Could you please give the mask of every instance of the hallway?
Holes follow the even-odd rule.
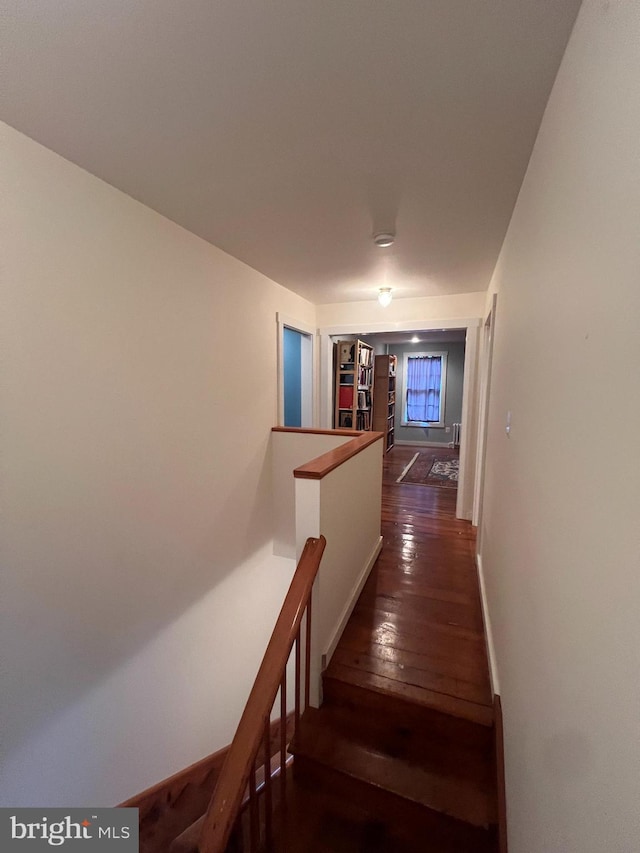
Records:
[[[455,519],[456,488],[402,484],[395,482],[418,448],[401,446],[391,450],[384,459],[382,506],[383,547],[323,677],[323,703],[320,709],[307,708],[293,746],[295,782],[290,814],[295,815],[282,848],[290,853],[373,853],[494,853],[497,849],[493,709],[474,556],[475,534],[469,522]],[[424,451],[434,457],[450,456],[452,450],[428,447]]]
[[[391,693],[444,712],[486,724],[492,721],[492,700],[474,555],[475,533],[470,523],[455,519],[456,489],[433,486],[405,485],[395,482],[416,451],[416,447],[396,446],[384,457],[382,515],[383,550],[373,569],[336,650],[326,674],[374,690]],[[424,451],[438,458],[450,455],[452,450],[429,447]]]

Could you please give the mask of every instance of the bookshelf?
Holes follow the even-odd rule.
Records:
[[[338,341],[335,346],[336,357],[335,376],[335,396],[334,427],[344,429],[371,430],[372,422],[373,352],[373,347],[359,340],[352,341]]]
[[[394,445],[397,357],[396,355],[383,355],[375,357],[374,381],[373,430],[384,433],[385,451],[390,450]]]

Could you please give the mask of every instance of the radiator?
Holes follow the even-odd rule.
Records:
[[[454,423],[452,426],[452,441],[451,443],[453,447],[459,447],[460,443],[461,429],[461,423]]]

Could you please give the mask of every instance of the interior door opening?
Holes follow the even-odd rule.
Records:
[[[336,393],[334,351],[335,342],[353,338],[367,342],[374,347],[376,355],[395,354],[400,365],[403,352],[420,349],[421,353],[429,349],[447,351],[447,385],[445,389],[445,416],[442,423],[418,427],[409,423],[403,406],[407,393],[406,382],[398,365],[394,440],[396,445],[409,444],[423,447],[452,445],[459,448],[459,473],[456,514],[458,518],[472,519],[476,466],[476,438],[477,416],[475,400],[479,318],[466,318],[449,324],[428,322],[394,324],[392,331],[377,323],[377,328],[361,329],[350,327],[320,329],[320,344],[321,348],[320,371],[321,386],[320,393],[322,425],[326,428],[332,426],[335,416],[335,397]],[[372,395],[375,401],[375,384]]]
[[[293,325],[279,317],[280,334],[279,339],[279,385],[280,389],[279,400],[279,423],[284,426],[309,428],[313,426],[313,400],[314,394],[313,371],[313,337],[312,332],[299,328],[298,324]]]

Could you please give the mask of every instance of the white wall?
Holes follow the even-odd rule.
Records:
[[[367,302],[351,302],[317,305],[317,321],[319,327],[343,326],[353,324],[358,327],[353,331],[361,333],[368,331],[375,331],[380,326],[390,330],[394,328],[394,324],[418,321],[435,321],[446,320],[449,327],[450,321],[469,318],[478,318],[483,316],[486,296],[485,292],[418,298],[394,299],[388,308],[382,308],[375,299]]]
[[[273,533],[273,549],[275,555],[296,559],[295,487],[293,472],[299,466],[351,440],[348,436],[302,432],[277,432],[272,432],[271,447],[272,469],[272,493],[274,520]]]
[[[640,419],[640,83],[640,5],[634,1],[585,0],[558,75],[495,274],[493,288],[499,290],[490,415],[482,551],[505,718],[507,793],[511,853],[636,853],[640,836],[640,452],[637,436]],[[605,443],[595,439],[615,411],[615,440]],[[506,411],[512,411],[511,438],[504,433]]]
[[[0,802],[13,805],[110,805],[229,742],[278,610],[292,565],[271,558],[271,470],[268,446],[276,414],[276,311],[315,325],[314,306],[4,125],[2,129],[3,186],[2,473],[2,716],[3,768]],[[231,664],[231,651],[248,663],[242,678]]]

